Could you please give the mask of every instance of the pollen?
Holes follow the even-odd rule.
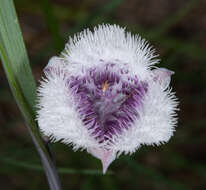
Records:
[[[102,89],[104,93],[107,89],[108,89],[109,85],[107,80],[102,84]]]

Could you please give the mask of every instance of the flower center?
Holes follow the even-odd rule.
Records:
[[[131,125],[138,117],[138,111],[141,107],[143,98],[147,90],[147,84],[141,81],[139,81],[137,77],[129,77],[128,72],[121,70],[117,70],[112,67],[114,66],[108,67],[108,65],[103,69],[90,69],[85,76],[79,77],[75,77],[73,76],[69,78],[69,87],[71,88],[76,100],[77,109],[81,116],[81,118],[84,124],[95,138],[101,143],[111,139],[113,135],[117,135],[122,133],[123,129],[128,129]]]

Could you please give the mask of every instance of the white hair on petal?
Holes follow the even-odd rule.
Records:
[[[100,63],[100,59],[107,63],[118,62],[119,66],[122,64],[128,68],[131,74],[137,75],[144,80],[149,74],[149,69],[152,65],[157,64],[159,60],[154,58],[158,57],[157,56],[154,50],[148,43],[145,39],[143,39],[138,35],[133,35],[129,32],[126,32],[125,29],[117,25],[100,25],[97,27],[95,27],[93,32],[87,29],[80,33],[69,39],[69,41],[66,45],[64,52],[62,54],[64,58],[70,65],[70,70],[74,73],[81,74],[80,71],[85,68],[96,66]]]
[[[176,112],[178,109],[177,107],[178,103],[177,99],[174,93],[169,88],[165,90],[161,88],[160,84],[150,81],[147,94],[145,96],[143,102],[143,109],[138,110],[139,116],[129,129],[124,131],[121,135],[114,137],[113,141],[113,145],[112,149],[116,150],[119,154],[124,153],[126,154],[135,152],[141,145],[158,145],[167,142],[173,134],[174,131],[177,124],[177,116]]]
[[[62,70],[61,64],[55,67],[55,71],[47,73],[45,73],[47,77],[43,79],[39,88],[38,89],[38,105],[37,118],[40,129],[44,135],[49,136],[53,142],[60,141],[66,144],[71,144],[75,150],[80,148],[83,149],[90,147],[96,146],[99,144],[90,136],[89,132],[83,124],[81,118],[76,110],[74,102],[74,98],[71,93],[67,85],[67,79],[66,75],[65,70]]]

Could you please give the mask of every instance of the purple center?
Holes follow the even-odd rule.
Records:
[[[114,70],[112,64],[110,68],[108,65],[103,69],[90,69],[85,76],[81,77],[70,77],[68,81],[69,85],[73,92],[77,102],[77,108],[82,118],[81,118],[84,124],[91,133],[100,143],[111,138],[114,135],[121,134],[124,129],[128,129],[131,125],[138,117],[138,111],[141,107],[143,98],[147,90],[147,84],[143,82],[139,81],[137,77],[128,77],[128,71],[126,72],[122,71],[118,72]]]

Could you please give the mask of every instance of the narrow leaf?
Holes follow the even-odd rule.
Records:
[[[51,190],[60,190],[61,188],[55,166],[45,145],[39,133],[35,119],[34,115],[35,111],[35,104],[36,90],[35,83],[29,64],[28,56],[27,55],[22,36],[18,22],[14,6],[12,0],[1,0],[0,3],[0,55],[3,67],[5,71],[11,90],[20,109],[23,115],[33,141],[41,158],[48,180]]]

